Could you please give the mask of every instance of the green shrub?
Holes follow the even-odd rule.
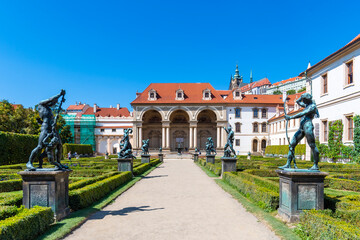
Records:
[[[342,142],[343,128],[343,124],[341,120],[335,120],[337,121],[333,121],[329,122],[328,144],[329,150],[327,155],[326,156],[330,158],[334,158],[340,155],[341,151]]]
[[[327,177],[324,182],[325,186],[330,188],[342,190],[356,191],[359,192],[360,190],[360,182],[347,179],[343,179],[332,177]]]
[[[63,156],[66,160],[68,152],[70,152],[71,151],[73,155],[76,151],[77,153],[78,154],[93,154],[92,144],[73,144],[65,143],[63,146]]]
[[[120,172],[113,172],[109,173],[106,174],[96,177],[83,179],[70,184],[69,185],[69,190],[72,190],[84,187],[85,186],[110,177],[116,175],[120,174]]]
[[[300,220],[299,224],[298,229],[302,234],[310,239],[328,239],[326,240],[335,239],[360,239],[360,231],[357,227],[342,220],[337,219],[330,216],[331,212],[330,210],[324,211],[309,210],[307,211],[303,211],[300,216]]]
[[[0,184],[0,193],[5,192],[10,192],[15,191],[22,190],[22,179],[11,179],[13,180],[1,181]]]
[[[8,192],[0,193],[0,206],[7,205],[7,206],[12,205],[20,206],[22,205],[23,193],[22,191],[15,191],[13,192]]]
[[[145,163],[143,164],[142,164],[135,168],[133,168],[133,174],[136,176],[140,175],[145,172],[151,168],[151,165],[149,163]]]
[[[75,190],[69,191],[69,205],[72,210],[76,210],[84,208],[89,206],[95,202],[99,200],[105,196],[110,192],[125,183],[131,180],[132,176],[131,172],[124,172],[119,174],[105,179]]]
[[[0,206],[0,220],[3,220],[9,217],[11,217],[17,214],[19,211],[23,210],[23,206],[19,208],[16,206]]]
[[[237,176],[248,181],[253,183],[261,187],[263,187],[275,192],[279,192],[279,184],[277,184],[270,180],[268,180],[262,177],[257,176],[244,172],[237,172]]]
[[[268,211],[271,211],[277,209],[279,205],[279,193],[258,185],[245,179],[241,178],[233,173],[225,172],[223,175],[223,179],[240,192],[254,201],[261,207]]]
[[[262,169],[246,169],[244,172],[254,175],[261,177],[278,177],[277,173],[275,171]]]
[[[265,153],[268,154],[276,154],[287,155],[289,151],[289,146],[287,145],[270,145],[266,147]],[[306,145],[304,144],[298,144],[295,149],[295,155],[304,155],[306,150]]]
[[[45,232],[45,230],[49,228],[50,224],[52,224],[54,220],[54,215],[50,207],[40,207],[36,206],[30,209],[24,209],[18,214],[14,216],[1,221],[0,222],[0,240],[27,240],[34,239],[41,234]]]
[[[206,163],[205,168],[206,168],[215,174],[219,176],[221,175],[222,167],[222,166],[218,164]]]
[[[25,163],[28,161],[31,151],[37,146],[38,140],[38,136],[36,135],[19,134],[15,133],[3,132],[0,131],[0,165],[14,164],[19,163]]]

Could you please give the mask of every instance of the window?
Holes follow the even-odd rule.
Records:
[[[235,118],[240,118],[241,116],[241,109],[240,108],[236,108],[235,111]]]
[[[105,129],[100,129],[100,132],[104,132]]]
[[[235,144],[236,146],[240,146],[240,139],[236,139]]]
[[[240,133],[241,131],[241,124],[239,123],[235,123],[235,132]]]
[[[323,129],[323,138],[324,142],[327,142],[328,140],[328,123],[325,119],[325,121],[322,121]]]
[[[267,124],[266,123],[262,123],[262,132],[267,132]]]
[[[112,129],[112,132],[116,132],[116,129]]]
[[[150,94],[150,98],[153,99],[155,95],[152,91]]]
[[[182,89],[178,89],[176,92],[176,96],[175,100],[184,100],[184,93]]]
[[[253,123],[253,132],[258,132],[258,123]]]
[[[261,148],[263,152],[266,150],[266,141],[264,138],[261,142]]]
[[[262,115],[262,118],[267,118],[267,110],[266,109],[262,109],[261,111]]]
[[[351,62],[346,63],[346,73],[347,81],[346,83],[348,84],[352,84],[353,82],[353,61],[349,61]]]
[[[253,111],[253,118],[258,118],[258,111],[260,111],[256,108],[254,108]]]
[[[209,89],[205,89],[204,91],[203,89],[203,100],[211,100],[211,91]]]
[[[322,94],[324,94],[328,93],[328,81],[327,74],[323,74],[325,75],[322,75]]]
[[[346,116],[347,132],[347,136],[348,136],[347,140],[352,141],[353,139],[353,117],[351,116]]]
[[[240,97],[240,92],[238,91],[236,91],[235,94],[236,97]]]
[[[180,92],[178,92],[177,95],[178,98],[182,98],[182,93]]]

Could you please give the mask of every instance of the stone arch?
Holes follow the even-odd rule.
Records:
[[[107,139],[102,138],[102,139],[99,140],[99,147],[98,152],[102,154],[105,154],[107,151]]]
[[[116,154],[120,151],[119,140],[120,139],[111,139],[110,144],[110,153],[108,154]]]
[[[194,114],[194,120],[197,119],[199,114],[204,110],[209,110],[213,112],[215,112],[213,113],[217,116],[216,117],[217,120],[222,119],[222,115],[221,117],[218,111],[215,107],[207,106],[203,106],[199,108],[199,110],[198,108]]]
[[[173,151],[177,151],[178,148],[181,148],[186,151],[189,149],[189,136],[190,118],[189,114],[183,109],[178,109],[170,112],[172,113],[169,115],[170,125],[170,150]]]
[[[190,109],[188,107],[182,106],[174,106],[176,107],[172,107],[165,115],[165,118],[169,120],[170,120],[171,115],[175,112],[179,110],[181,110],[187,113],[189,120],[189,121],[193,119],[193,116]]]
[[[154,106],[148,106],[150,107],[146,107],[143,109],[141,111],[137,118],[139,119],[137,120],[142,120],[145,113],[151,110],[155,110],[155,111],[159,112],[160,116],[161,114],[162,120],[165,120],[165,116],[163,110],[161,108]]]
[[[259,152],[258,151],[259,143],[259,139],[257,138],[253,138],[252,143],[251,149],[253,153]]]
[[[202,111],[197,114],[197,119],[196,117],[197,123],[197,137],[196,142],[197,140],[197,146],[201,149],[205,150],[205,145],[208,137],[212,137],[213,140],[216,145],[217,139],[217,117],[215,112],[210,109],[203,109]]]
[[[161,147],[162,143],[162,120],[163,120],[162,116],[160,112],[154,109],[149,109],[149,110],[145,112],[142,116],[142,133],[143,139],[149,139],[149,149],[158,149]]]

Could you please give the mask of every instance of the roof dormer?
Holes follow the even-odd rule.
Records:
[[[211,100],[212,99],[211,94],[211,93],[210,89],[207,89],[203,90],[203,100]]]
[[[175,100],[184,100],[184,91],[182,89],[178,89],[177,91],[176,89],[176,93]]]
[[[157,94],[156,90],[152,89],[150,89],[148,93],[148,99],[149,101],[153,101],[157,100]]]
[[[242,93],[240,88],[238,88],[234,90],[233,93],[233,99],[236,100],[242,100]]]

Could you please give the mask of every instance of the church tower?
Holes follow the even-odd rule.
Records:
[[[238,88],[246,84],[243,83],[243,77],[239,75],[238,65],[236,65],[235,73],[234,77],[231,77],[229,86],[229,90],[234,90],[232,89]]]

